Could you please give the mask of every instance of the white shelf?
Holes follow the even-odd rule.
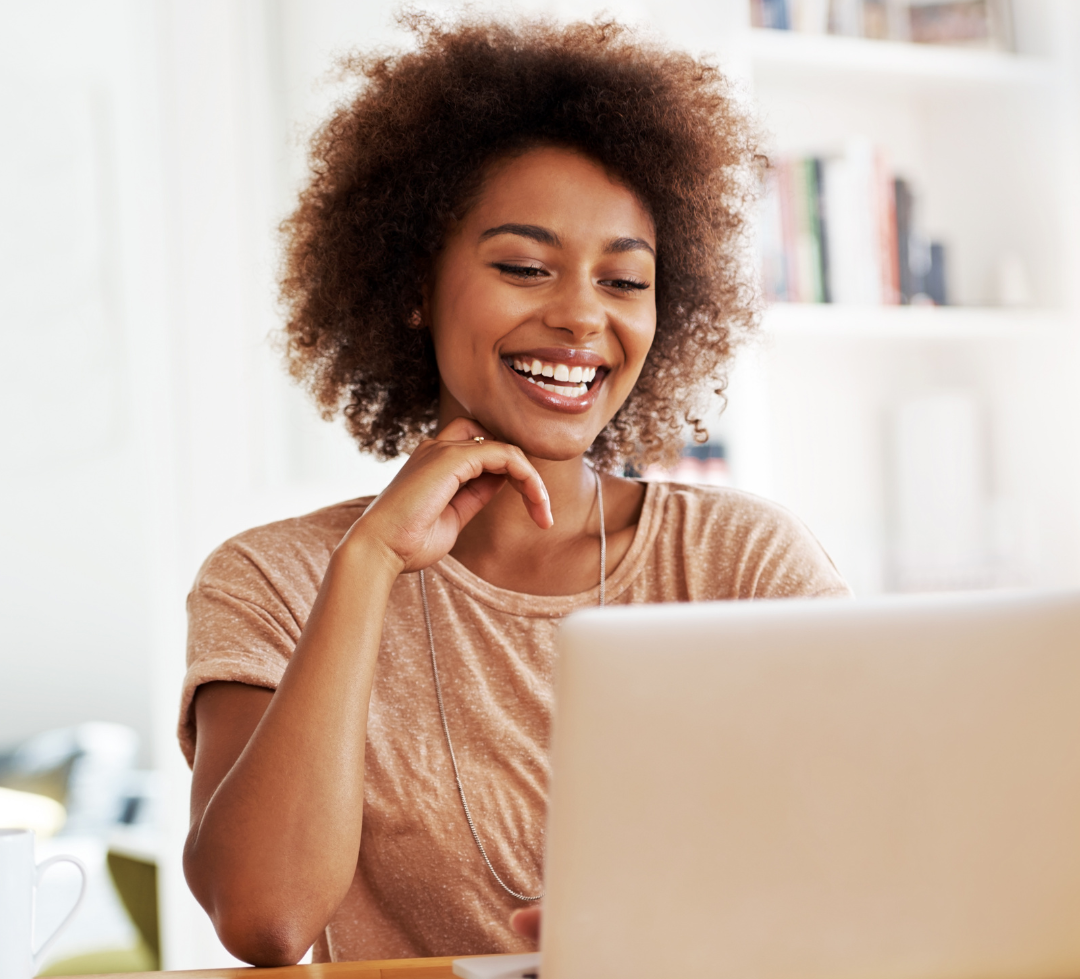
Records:
[[[1006,85],[1047,86],[1054,81],[1053,65],[1047,60],[1007,53],[951,47],[881,41],[831,35],[812,35],[780,30],[751,29],[749,41],[750,54],[755,75],[763,78],[806,77],[892,81],[938,88],[942,85]]]
[[[763,325],[765,335],[778,338],[853,339],[868,340],[879,339],[924,341],[931,340],[955,341],[970,340],[1080,337],[1076,324],[1065,314],[1056,310],[893,306],[847,306],[828,304],[781,304],[770,305],[764,316]]]

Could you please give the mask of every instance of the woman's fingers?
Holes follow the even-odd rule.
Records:
[[[548,493],[541,477],[519,448],[503,443],[486,441],[481,443],[475,443],[477,449],[473,450],[465,443],[466,450],[469,454],[469,460],[479,469],[477,477],[481,472],[503,476],[521,496],[530,516],[542,530],[549,528],[553,523]]]
[[[460,526],[464,527],[493,497],[506,481],[506,476],[485,472],[463,484],[451,500],[450,505],[457,513]]]
[[[487,441],[497,441],[487,430],[472,418],[464,417],[458,417],[453,420],[434,437],[439,441],[457,441],[472,440],[479,436]]]
[[[459,418],[447,425],[438,438],[422,441],[400,472],[370,506],[354,528],[359,536],[373,535],[402,561],[405,570],[416,570],[437,561],[452,548],[460,530],[484,508],[507,481],[519,493],[532,520],[543,530],[553,525],[550,503],[542,478],[520,449],[489,437],[481,426],[471,419]]]
[[[539,942],[542,914],[542,907],[529,907],[520,909],[512,913],[510,920],[511,928],[520,935],[535,942]]]
[[[475,475],[468,478],[473,481],[483,472],[504,476],[521,496],[531,518],[544,530],[553,525],[547,490],[540,476],[521,450],[514,446],[496,440],[472,418],[459,417],[450,422],[438,435],[436,441],[443,443],[457,443],[467,451],[469,460],[475,464]],[[492,484],[487,483],[480,494],[456,494],[454,504],[461,517],[463,525],[491,499],[498,486],[488,492]],[[481,497],[484,501],[477,506],[473,505]],[[470,480],[461,480],[466,486]]]

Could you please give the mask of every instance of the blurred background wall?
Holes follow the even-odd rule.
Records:
[[[140,736],[134,763],[157,776],[138,784],[157,799],[141,845],[158,864],[162,960],[168,968],[210,967],[230,961],[183,883],[178,857],[186,829],[187,772],[173,736],[184,645],[184,596],[202,559],[222,540],[246,527],[380,489],[395,468],[361,458],[336,426],[324,424],[284,377],[269,335],[279,323],[274,301],[275,231],[304,176],[304,140],[343,91],[330,73],[335,56],[357,46],[402,45],[389,0],[0,0],[0,399],[6,423],[0,427],[0,616],[0,751],[43,731],[94,721],[121,724]],[[1080,411],[1076,386],[1080,288],[1080,160],[1077,67],[1080,15],[1072,0],[1014,0],[1016,55],[752,29],[750,0],[624,0],[601,8],[651,28],[682,47],[717,54],[761,110],[777,160],[845,154],[853,139],[871,140],[922,195],[927,231],[948,243],[951,307],[778,302],[734,371],[728,412],[709,426],[724,481],[780,500],[808,521],[861,595],[900,589],[1080,584]],[[531,0],[507,8],[570,18],[593,10],[567,0]]]

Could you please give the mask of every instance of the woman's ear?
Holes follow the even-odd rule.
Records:
[[[430,324],[429,309],[429,296],[430,290],[426,277],[421,287],[421,305],[415,308],[409,318],[408,324],[411,329],[424,329]]]

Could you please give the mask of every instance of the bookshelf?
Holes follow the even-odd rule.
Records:
[[[769,136],[769,153],[777,157],[827,157],[858,136],[886,153],[892,171],[914,186],[928,232],[947,246],[950,307],[777,302],[766,310],[761,331],[736,362],[726,413],[711,427],[727,447],[733,484],[780,501],[806,520],[861,595],[888,591],[1080,584],[1080,351],[1080,151],[1080,116],[1076,59],[1080,44],[1080,7],[1068,0],[1014,1],[1016,52],[988,51],[752,28],[747,0],[726,0],[741,33],[727,50]],[[1023,269],[1028,295],[1021,308],[1003,306],[1002,270],[1009,261]]]
[[[771,339],[801,338],[879,340],[904,340],[923,343],[966,341],[1014,340],[1020,342],[1067,341],[1075,327],[1074,320],[1063,311],[1042,309],[1017,310],[992,308],[895,306],[864,306],[829,304],[775,303],[768,310],[762,323],[765,336]]]
[[[790,31],[750,28],[747,35],[747,45],[755,79],[853,78],[864,84],[878,85],[887,81],[912,89],[959,85],[1049,87],[1055,76],[1053,60],[1046,57],[865,39],[832,35],[809,35]]]

